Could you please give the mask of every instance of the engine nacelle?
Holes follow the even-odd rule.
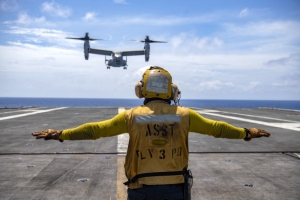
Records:
[[[87,52],[83,53],[85,54],[84,57],[85,55],[85,60],[88,60],[89,58],[89,53]]]
[[[84,52],[85,60],[88,60],[89,58],[89,48],[90,50],[89,40],[85,40],[84,45]]]
[[[149,43],[145,43],[144,49],[145,51],[145,61],[148,62],[150,57],[150,47]]]

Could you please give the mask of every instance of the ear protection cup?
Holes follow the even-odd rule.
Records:
[[[172,83],[171,88],[172,86],[172,93],[170,99],[171,100],[177,100],[178,94],[180,94],[180,93],[179,89],[177,85]]]
[[[142,87],[143,85],[141,81],[140,81],[136,83],[135,88],[135,93],[138,98],[143,98],[144,97],[142,93]]]

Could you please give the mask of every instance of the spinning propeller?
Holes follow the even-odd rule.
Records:
[[[166,43],[168,42],[162,41],[160,41],[150,40],[149,36],[145,36],[147,37],[143,40],[133,40],[135,41],[147,43]]]
[[[102,39],[97,39],[91,38],[90,39],[89,34],[90,33],[86,32],[85,37],[77,38],[70,37],[66,37],[66,39],[70,39],[83,40],[95,41],[96,40],[104,40]]]

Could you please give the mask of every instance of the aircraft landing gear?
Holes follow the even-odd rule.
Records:
[[[107,67],[107,69],[110,69],[110,67]]]
[[[124,70],[127,70],[127,67],[123,67]]]

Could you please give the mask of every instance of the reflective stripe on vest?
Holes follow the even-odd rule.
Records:
[[[180,115],[176,114],[163,114],[161,115],[139,115],[135,116],[134,121],[135,119],[135,123],[152,123],[169,122],[180,122],[181,120],[181,119]]]

